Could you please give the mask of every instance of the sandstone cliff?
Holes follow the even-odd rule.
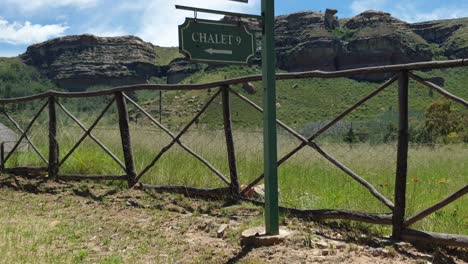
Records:
[[[302,71],[320,69],[329,71],[371,66],[414,62],[448,58],[468,58],[468,18],[427,22],[410,24],[393,17],[388,13],[376,11],[367,11],[352,18],[339,20],[336,15],[336,10],[328,9],[326,13],[306,11],[276,17],[276,44],[278,68],[288,71]],[[164,77],[171,83],[178,82],[193,73],[204,69],[206,66],[190,63],[180,58],[176,48],[165,49],[131,36],[106,38],[89,35],[63,37],[31,46],[21,57],[25,63],[35,66],[43,74],[63,88],[71,90],[82,90],[94,85],[119,85],[144,83],[152,77]],[[262,30],[260,24],[255,19],[242,19],[241,23],[245,23],[258,32]],[[222,20],[238,22],[238,18],[226,17]],[[386,76],[370,76],[370,80],[380,79]],[[258,59],[254,62],[261,63]]]
[[[30,46],[25,53],[21,55],[22,60],[27,64],[34,66],[44,75],[53,80],[60,86],[69,90],[83,90],[91,86],[102,85],[119,85],[145,83],[150,77],[166,75],[167,67],[158,66],[155,46],[136,37],[131,36],[115,37],[98,37],[91,35],[81,35],[79,36],[66,36]]]

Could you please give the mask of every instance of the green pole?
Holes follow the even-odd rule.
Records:
[[[276,98],[275,75],[275,57],[274,30],[274,0],[262,0],[263,34],[262,62],[264,98],[263,97],[264,109],[264,159],[265,191],[265,223],[267,235],[279,235],[279,219],[278,196],[277,158],[277,145],[276,122]]]

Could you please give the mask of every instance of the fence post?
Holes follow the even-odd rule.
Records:
[[[406,206],[406,194],[407,172],[408,144],[409,137],[408,128],[408,98],[409,76],[408,71],[401,71],[399,75],[398,102],[399,108],[399,121],[398,140],[397,163],[395,183],[394,206],[392,222],[393,226],[392,238],[396,240],[400,240],[402,231],[404,227],[405,212]]]
[[[117,92],[115,95],[117,105],[119,120],[119,125],[122,145],[125,162],[126,172],[128,179],[128,184],[131,188],[136,182],[136,173],[134,161],[133,156],[133,151],[131,141],[129,126],[129,120],[128,109],[127,104],[122,92]]]
[[[231,114],[229,94],[229,86],[223,86],[221,87],[223,114],[224,128],[227,150],[228,159],[230,175],[231,183],[230,182],[231,194],[238,196],[240,192],[239,185],[235,152],[232,130]]]
[[[5,142],[1,142],[0,147],[0,158],[1,162],[0,167],[0,171],[3,173],[5,169],[4,159],[5,155]]]
[[[49,156],[48,173],[49,178],[58,179],[58,154],[57,131],[56,108],[55,106],[56,98],[53,96],[48,96],[49,119]]]

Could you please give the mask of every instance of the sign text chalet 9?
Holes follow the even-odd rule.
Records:
[[[232,63],[246,64],[255,56],[255,36],[243,25],[234,23],[187,18],[184,24],[179,26],[179,47],[181,52],[186,55],[190,61],[205,62]]]

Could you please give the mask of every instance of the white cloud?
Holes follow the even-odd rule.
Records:
[[[393,13],[397,17],[403,20],[411,23],[418,22],[434,20],[449,19],[460,18],[465,17],[468,12],[468,6],[448,6],[434,9],[430,11],[425,12],[420,9],[416,4],[412,3],[403,3],[398,5]]]
[[[12,44],[30,44],[44,41],[52,37],[56,37],[62,35],[66,31],[68,27],[63,25],[56,24],[46,25],[33,24],[27,20],[24,24],[21,24],[16,22],[10,23],[2,18],[0,16],[0,42],[4,42]]]
[[[84,8],[93,7],[97,5],[100,0],[2,0],[6,7],[7,8],[13,8],[25,12],[30,12],[45,8],[57,8],[71,6],[79,8]]]
[[[196,1],[190,0],[180,0],[176,1],[162,0],[154,0],[150,1],[145,1],[141,3],[143,15],[141,17],[139,28],[135,34],[145,40],[161,46],[178,46],[178,25],[183,23],[186,17],[194,17],[194,12],[180,10],[176,10],[174,6],[176,4],[180,5],[195,6],[200,8],[217,9],[231,12],[260,13],[258,9],[260,0],[250,0],[248,4],[224,0],[200,0]],[[198,13],[197,18],[219,19],[223,16]]]
[[[131,34],[121,27],[107,27],[101,26],[99,27],[90,29],[86,32],[84,33],[91,34],[101,37],[113,37],[118,36],[131,35]]]
[[[351,7],[353,14],[358,14],[368,10],[376,10],[380,11],[383,10],[388,1],[389,0],[356,0],[352,2]]]

